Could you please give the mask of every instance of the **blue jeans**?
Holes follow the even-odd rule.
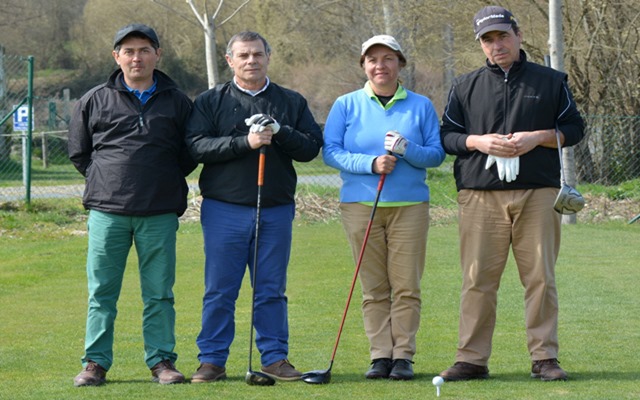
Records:
[[[200,209],[205,251],[205,291],[203,300],[202,329],[197,338],[197,344],[200,350],[198,357],[201,363],[210,363],[221,367],[225,366],[235,333],[235,305],[246,269],[253,270],[256,208],[232,204],[205,198]],[[254,321],[256,333],[256,345],[261,354],[261,365],[269,365],[277,361],[287,358],[289,333],[288,328],[286,285],[286,273],[290,255],[292,234],[292,223],[295,213],[295,204],[261,208],[259,236],[258,259],[256,270]]]
[[[92,360],[108,370],[113,362],[114,325],[117,313],[117,303],[121,290],[128,255],[133,242],[136,248],[143,306],[143,331],[145,362],[150,368],[164,359],[174,361],[178,358],[175,352],[175,317],[173,287],[175,280],[176,248],[176,232],[179,225],[176,213],[140,217],[119,215],[90,210],[88,225],[89,238],[87,264],[88,292],[88,312],[86,325],[85,354],[82,360],[83,365]]]

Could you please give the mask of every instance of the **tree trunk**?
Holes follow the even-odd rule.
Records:
[[[551,62],[551,67],[559,71],[564,72],[564,39],[562,27],[562,0],[549,0],[549,46]],[[576,185],[576,173],[573,148],[567,147],[562,150],[564,169],[563,173],[567,184],[573,187]],[[563,215],[562,220],[563,224],[575,224],[577,220],[576,214],[570,215]]]
[[[215,26],[214,21],[210,20],[205,13],[203,20],[204,20],[206,24],[204,31],[205,35],[205,42],[206,62],[208,81],[208,87],[213,88],[219,81],[219,73],[217,63],[217,50]]]

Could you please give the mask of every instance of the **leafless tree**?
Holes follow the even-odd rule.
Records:
[[[215,22],[221,18],[220,14],[223,8],[225,0],[219,0],[214,12],[210,10],[209,1],[205,0],[203,5],[204,11],[200,12],[195,5],[193,0],[185,0],[196,17],[197,23],[185,13],[159,0],[150,0],[153,2],[175,13],[182,18],[200,26],[204,32],[205,44],[205,55],[209,88],[214,87],[220,80],[217,59],[216,29],[223,25],[230,20],[244,7],[252,0],[245,0],[230,13],[227,17],[222,19],[220,22]]]

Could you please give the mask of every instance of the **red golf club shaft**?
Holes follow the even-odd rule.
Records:
[[[366,230],[354,273],[348,297],[343,314],[342,319],[336,340],[334,346],[330,362],[329,370],[333,364],[342,332],[353,293],[363,258],[364,253],[371,229],[377,207],[386,176],[384,173],[380,177],[378,184],[376,197],[372,208],[370,218]]]

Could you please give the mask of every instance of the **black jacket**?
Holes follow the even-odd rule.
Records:
[[[247,138],[249,129],[244,120],[257,113],[263,113],[272,116],[281,126],[280,131],[274,135],[271,145],[266,147],[264,183],[261,193],[261,205],[267,207],[293,203],[297,180],[293,161],[306,162],[316,158],[323,143],[321,129],[315,121],[305,99],[298,93],[270,82],[266,90],[255,97],[243,92],[231,81],[204,92],[195,99],[193,111],[187,125],[186,138],[189,150],[195,160],[204,164],[199,180],[200,189],[203,197],[240,205],[255,206],[257,200],[258,150],[250,149]]]
[[[188,189],[185,178],[197,165],[188,152],[184,143],[184,127],[192,106],[191,101],[168,76],[157,70],[153,72],[158,86],[150,99],[144,105],[123,85],[122,72],[118,68],[106,82],[90,90],[76,103],[70,123],[68,148],[69,156],[76,169],[86,177],[86,184],[83,200],[84,208],[124,215],[146,216],[168,213],[183,214],[186,209]]]
[[[576,145],[584,137],[584,124],[567,84],[567,75],[547,67],[528,62],[525,53],[521,50],[521,59],[505,74],[500,67],[490,64],[455,79],[452,86],[442,119],[441,138],[446,152],[457,156],[454,167],[457,189],[499,190],[504,189],[525,189],[547,187],[560,187],[560,170],[558,150],[539,146],[520,157],[520,169],[516,180],[510,183],[500,180],[495,167],[485,171],[487,155],[478,151],[469,151],[465,144],[468,135],[494,133],[508,134],[515,132],[558,128],[565,136],[564,146]]]

